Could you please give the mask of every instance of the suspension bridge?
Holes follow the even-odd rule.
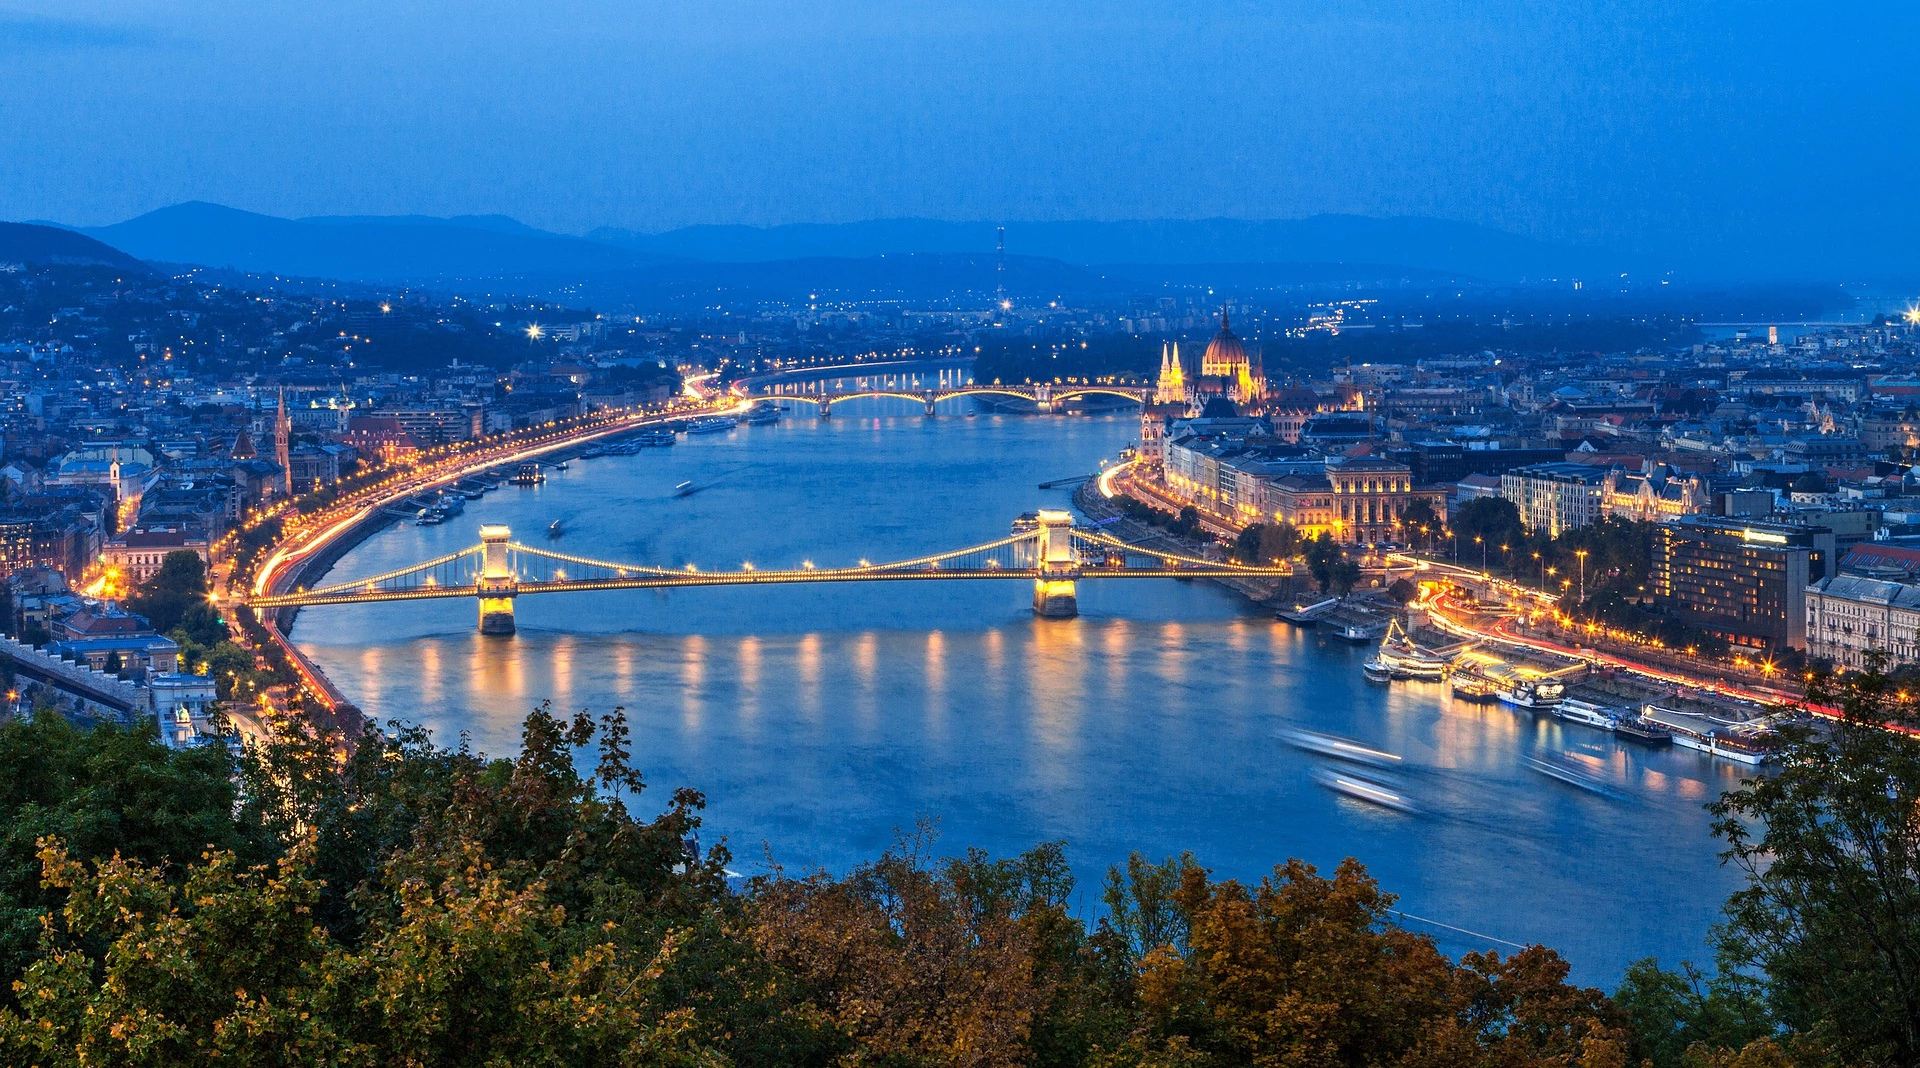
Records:
[[[478,603],[481,634],[514,634],[514,602],[520,596],[593,591],[880,581],[1018,580],[1033,582],[1033,611],[1042,617],[1065,618],[1077,615],[1077,582],[1085,580],[1157,578],[1280,578],[1293,573],[1288,565],[1268,567],[1233,564],[1133,545],[1101,531],[1077,527],[1070,512],[1045,510],[1021,518],[1010,536],[991,542],[905,560],[821,568],[808,563],[797,569],[764,570],[745,565],[735,570],[700,570],[696,566],[668,567],[602,561],[515,543],[507,525],[482,525],[480,544],[403,569],[336,584],[253,596],[248,603],[261,610],[442,598],[475,598]]]
[[[779,385],[771,390],[751,394],[752,399],[786,401],[815,404],[820,418],[830,418],[832,404],[862,398],[891,398],[923,403],[927,415],[932,416],[939,401],[972,396],[997,397],[1030,401],[1042,412],[1055,412],[1067,399],[1089,396],[1108,396],[1145,404],[1150,399],[1152,388],[1145,386],[1043,383],[1012,386],[988,385],[945,386],[929,389],[879,386],[834,390],[817,381]]]

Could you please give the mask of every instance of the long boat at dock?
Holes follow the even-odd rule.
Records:
[[[1423,647],[1414,642],[1396,620],[1391,620],[1375,655],[1364,664],[1363,673],[1372,681],[1411,680],[1440,682],[1445,680],[1451,662],[1446,656]]]
[[[1650,702],[1642,708],[1639,720],[1670,733],[1672,744],[1749,765],[1760,766],[1771,758],[1773,745],[1772,717],[1764,716],[1751,720],[1737,720]]]
[[[1588,669],[1584,663],[1549,671],[1525,664],[1513,664],[1482,650],[1475,649],[1466,651],[1455,657],[1449,670],[1449,683],[1455,695],[1471,700],[1497,700],[1510,706],[1533,712],[1552,712],[1564,696],[1566,679],[1576,674],[1584,675]]]

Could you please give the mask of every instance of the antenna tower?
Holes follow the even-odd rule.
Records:
[[[1004,239],[1005,229],[1003,224],[997,228],[996,296],[995,301],[996,309],[1003,309],[1007,307],[1005,283],[1005,246]]]

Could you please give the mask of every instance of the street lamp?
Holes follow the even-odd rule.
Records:
[[[1538,587],[1543,593],[1545,590],[1545,566],[1541,552],[1536,551],[1532,553],[1532,557],[1540,567],[1540,577]]]
[[[1584,606],[1584,564],[1588,554],[1588,550],[1583,549],[1576,550],[1575,554],[1579,562],[1579,579],[1580,603]]]
[[[1487,564],[1487,544],[1482,536],[1476,535],[1473,540],[1482,547],[1483,557],[1483,578],[1487,576],[1488,569]]]

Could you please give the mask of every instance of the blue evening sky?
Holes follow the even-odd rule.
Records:
[[[913,215],[952,219],[1281,218],[1328,212],[1429,215],[1485,223],[1540,237],[1654,251],[1893,241],[1915,246],[1920,128],[1920,4],[1744,0],[1220,2],[600,0],[0,0],[0,217],[101,225],[180,200],[203,199],[274,214],[508,213],[535,225],[575,232],[603,224],[653,230],[695,222],[786,223]]]

